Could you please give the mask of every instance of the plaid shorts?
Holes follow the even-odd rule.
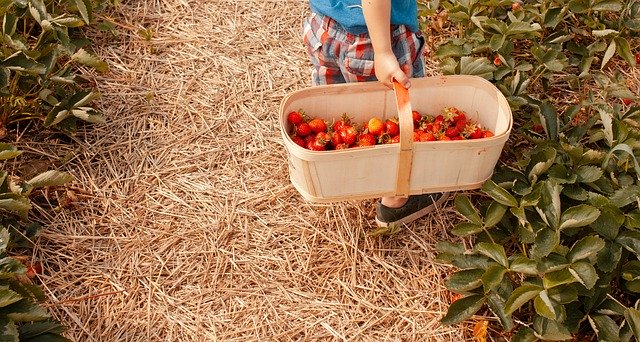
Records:
[[[313,67],[311,73],[313,85],[369,81],[377,81],[374,70],[373,48],[368,34],[355,35],[348,32],[330,17],[312,13],[304,22],[303,29],[303,40]],[[424,77],[424,68],[422,51],[424,47],[424,38],[421,32],[411,32],[405,25],[393,25],[392,30],[392,48],[402,70],[410,77]]]

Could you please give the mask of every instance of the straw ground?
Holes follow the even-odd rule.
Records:
[[[97,54],[110,64],[110,73],[91,75],[103,95],[100,104],[108,123],[83,129],[77,136],[77,148],[64,152],[73,157],[63,167],[77,177],[70,192],[59,194],[71,198],[72,205],[53,216],[46,216],[46,228],[37,243],[34,257],[43,260],[46,272],[39,278],[49,298],[48,309],[69,327],[68,337],[75,341],[247,341],[256,340],[463,341],[470,327],[443,327],[438,323],[451,299],[442,282],[450,270],[434,262],[434,243],[445,238],[455,216],[450,202],[436,212],[390,237],[367,236],[374,227],[373,200],[322,205],[307,204],[289,183],[286,156],[278,128],[278,107],[283,95],[309,85],[309,67],[300,39],[301,22],[308,10],[306,1],[222,0],[134,0],[121,3],[116,10],[103,15],[115,24],[115,33],[91,32]],[[31,149],[48,149],[44,145],[29,145]]]

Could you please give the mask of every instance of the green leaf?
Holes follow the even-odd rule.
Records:
[[[487,295],[487,303],[490,309],[499,320],[504,330],[508,331],[513,328],[513,321],[510,315],[506,314],[504,310],[505,302],[503,298],[495,292],[492,292]]]
[[[14,71],[23,72],[32,75],[41,75],[46,73],[46,67],[42,64],[38,62],[21,51],[18,51],[13,54],[5,59],[0,64],[10,70]]]
[[[599,1],[595,1],[595,2],[591,9],[594,11],[609,11],[618,12],[622,10],[623,9],[623,5],[620,1],[616,0],[603,0]]]
[[[6,307],[0,308],[0,316],[5,315],[11,319],[16,322],[29,322],[46,320],[50,317],[44,308],[40,306],[25,299],[23,299]]]
[[[548,225],[554,229],[558,229],[560,224],[561,212],[561,204],[560,195],[563,188],[559,183],[548,180],[550,181],[545,181],[542,193],[542,202],[535,209],[539,212],[541,217]]]
[[[604,174],[601,168],[596,166],[590,165],[584,165],[579,167],[576,171],[578,178],[578,182],[585,183],[591,183],[597,181]]]
[[[84,49],[80,49],[70,57],[73,62],[74,62],[91,67],[100,72],[108,72],[109,68],[108,64],[97,57],[88,53]],[[80,0],[76,1],[81,2]]]
[[[534,330],[528,327],[525,326],[521,328],[512,336],[511,342],[535,342],[539,341],[537,337],[535,336],[534,331]]]
[[[452,303],[448,309],[447,313],[441,320],[442,325],[451,325],[456,324],[465,320],[472,316],[481,308],[485,301],[485,296],[475,294],[459,299]]]
[[[8,342],[16,342],[20,341],[17,327],[15,323],[11,320],[6,317],[0,317],[0,340]]]
[[[56,186],[65,184],[72,181],[74,178],[70,173],[57,171],[53,170],[49,170],[34,177],[27,182],[35,188],[40,188],[50,186]]]
[[[613,240],[617,237],[619,233],[619,229],[625,221],[625,217],[621,210],[616,207],[609,205],[601,208],[601,213],[599,217],[592,223],[590,225],[595,231],[603,237],[609,240]]]
[[[555,107],[550,102],[544,101],[540,107],[540,117],[542,124],[546,127],[546,131],[550,140],[558,140],[559,124],[559,120],[557,112]]]
[[[587,236],[576,242],[573,246],[569,252],[566,257],[569,263],[573,263],[580,260],[585,259],[597,254],[605,245],[605,241],[597,236]]]
[[[638,178],[640,179],[640,165],[637,160],[634,153],[632,148],[628,145],[622,143],[617,145],[611,149],[605,158],[603,165],[607,165],[612,155],[616,152],[624,152],[632,158],[634,169],[636,172]]]
[[[505,312],[510,315],[519,308],[526,303],[537,296],[543,289],[536,285],[522,285],[514,290],[510,296],[505,304]]]
[[[618,264],[621,259],[622,251],[622,246],[615,242],[605,241],[605,247],[598,252],[597,257],[597,267],[602,271],[607,273],[612,271],[616,268]]]
[[[470,269],[468,270],[464,270],[458,271],[454,273],[449,277],[445,283],[445,285],[449,290],[457,292],[468,292],[472,290],[477,288],[482,285],[482,275],[484,274],[484,270],[480,269]]]
[[[31,207],[30,201],[24,196],[13,194],[5,194],[0,196],[0,209],[16,214],[23,218],[26,218]]]
[[[537,333],[538,337],[543,340],[556,341],[568,340],[572,339],[572,336],[568,329],[561,323],[555,320],[548,319],[541,316],[534,317],[534,329]]]
[[[90,24],[91,22],[91,4],[89,1],[87,2],[89,6],[88,7],[86,3],[81,0],[72,0],[72,1],[76,6],[81,16],[86,24]]]
[[[473,75],[482,77],[486,79],[491,79],[494,71],[496,70],[496,68],[487,57],[473,57],[465,56],[461,57],[460,64],[460,74],[467,75]]]
[[[456,196],[454,203],[456,210],[467,219],[473,223],[482,226],[483,222],[476,209],[473,205],[470,200],[467,196]]]
[[[0,160],[5,160],[12,159],[20,155],[22,151],[18,151],[17,148],[12,145],[4,143],[0,143]]]
[[[503,246],[495,243],[490,243],[483,242],[476,244],[475,248],[476,252],[486,256],[495,261],[504,267],[508,267],[509,263]]]
[[[570,208],[563,212],[560,221],[560,230],[575,227],[581,227],[586,226],[590,224],[596,220],[600,214],[600,210],[594,207],[585,204],[581,204]]]
[[[608,316],[602,315],[595,315],[591,316],[587,316],[591,326],[596,333],[599,341],[619,342],[619,326],[615,322],[615,321]]]
[[[546,290],[550,289],[557,286],[573,283],[577,281],[577,280],[573,275],[568,269],[563,269],[561,270],[555,271],[545,274],[543,280],[543,285]]]
[[[640,232],[632,230],[626,230],[619,234],[615,241],[621,245],[626,249],[632,252],[637,256],[640,256]]]
[[[614,55],[616,50],[616,44],[615,40],[611,40],[611,41],[603,57],[600,69],[602,70],[609,61]],[[594,34],[598,33],[594,29]]]
[[[545,289],[539,293],[537,297],[535,297],[534,302],[534,306],[536,313],[542,316],[553,320],[557,319],[557,314],[554,308],[554,306]]]
[[[464,237],[478,233],[484,230],[483,226],[468,222],[461,222],[457,224],[452,228],[451,232],[454,236]]]
[[[614,40],[616,44],[616,49],[617,53],[621,56],[632,66],[636,66],[636,60],[633,53],[631,52],[631,48],[629,42],[625,38],[621,36],[616,36]]]
[[[0,230],[0,254],[4,254],[5,253],[10,240],[10,234],[8,230],[5,228],[3,226]]]
[[[4,307],[8,305],[12,304],[22,299],[22,296],[21,296],[17,293],[7,288],[0,288],[0,307]]]
[[[510,267],[510,271],[520,273],[527,275],[538,275],[537,265],[536,262],[524,256],[519,256],[514,258],[511,262]]]
[[[536,235],[535,242],[531,249],[531,257],[535,259],[539,259],[544,257],[548,255],[553,252],[560,242],[559,232],[545,227],[540,230]]]
[[[569,271],[575,278],[577,280],[588,289],[592,289],[599,277],[595,268],[590,263],[582,261],[571,264]]]
[[[506,212],[507,207],[503,205],[498,202],[491,202],[489,206],[485,215],[485,220],[484,227],[488,228],[492,227],[499,223]]]
[[[624,316],[632,331],[634,336],[635,336],[636,340],[640,340],[640,311],[637,310],[633,308],[626,308],[625,313],[624,311]]]
[[[636,202],[640,196],[640,186],[634,185],[630,185],[619,189],[615,191],[613,195],[611,195],[610,200],[612,204],[619,208],[621,208],[629,204]]]
[[[506,272],[506,269],[502,266],[494,264],[487,269],[482,276],[482,282],[485,294],[489,293],[492,290],[501,283]]]
[[[436,244],[435,248],[438,253],[447,253],[455,255],[460,255],[464,253],[465,252],[465,248],[463,244],[461,243],[454,243],[447,241],[438,241]]]
[[[547,292],[549,297],[554,301],[561,304],[567,304],[578,300],[578,292],[577,287],[571,284],[562,285],[548,289]]]
[[[34,338],[39,336],[43,334],[53,334],[57,335],[62,334],[66,330],[64,326],[57,322],[51,321],[45,321],[41,322],[36,322],[28,324],[22,325],[20,328],[20,336],[21,340],[25,340]]]
[[[482,187],[482,191],[484,192],[496,201],[506,206],[513,207],[517,207],[518,203],[515,197],[512,195],[505,189],[499,186],[491,180],[489,180],[484,183]]]

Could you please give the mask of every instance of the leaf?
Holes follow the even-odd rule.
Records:
[[[506,314],[504,310],[505,305],[505,301],[501,296],[494,292],[490,292],[487,296],[487,303],[489,308],[500,321],[503,328],[508,331],[513,328],[513,321],[510,315]]]
[[[482,77],[486,79],[491,79],[494,71],[496,70],[496,68],[487,57],[473,57],[465,56],[461,57],[460,64],[460,74],[467,75],[474,75]]]
[[[22,299],[22,296],[21,296],[17,293],[7,288],[0,288],[0,307],[4,307],[8,305],[12,304]]]
[[[636,257],[640,256],[640,232],[632,230],[626,230],[619,234],[615,241],[621,245],[626,249],[634,253],[635,253]]]
[[[536,313],[542,316],[553,320],[557,319],[557,314],[555,310],[552,302],[548,295],[546,290],[539,292],[538,297],[535,297],[534,302],[534,306]]]
[[[622,247],[619,243],[607,241],[606,240],[605,247],[598,252],[597,257],[597,267],[602,271],[607,273],[612,271],[616,268],[618,264],[621,259],[622,251]]]
[[[538,339],[535,335],[533,329],[530,328],[526,326],[525,326],[521,328],[512,336],[511,342],[536,342],[539,340]]]
[[[616,146],[611,149],[605,158],[603,165],[607,165],[609,160],[614,153],[620,151],[627,153],[632,159],[633,160],[634,170],[636,171],[636,175],[640,180],[640,165],[639,165],[632,148],[629,145],[625,144],[617,144]]]
[[[57,322],[51,321],[45,321],[41,322],[36,322],[28,324],[22,325],[20,328],[20,339],[24,340],[33,338],[43,334],[62,334],[66,329],[64,326]]]
[[[573,263],[579,260],[589,258],[599,252],[605,245],[605,241],[597,236],[587,236],[576,242],[573,246],[569,252],[566,257],[569,263]]]
[[[543,340],[557,341],[566,340],[572,339],[572,336],[568,329],[561,323],[555,320],[548,319],[541,316],[534,317],[534,329],[537,333],[537,337]]]
[[[640,311],[637,310],[633,308],[626,308],[624,314],[626,321],[629,325],[630,326],[634,336],[635,336],[636,340],[640,340]]]
[[[457,292],[468,292],[472,290],[477,288],[482,285],[482,278],[481,278],[484,273],[483,269],[470,269],[468,270],[464,270],[458,271],[454,273],[449,277],[445,283],[445,285],[449,290]]]
[[[17,327],[15,323],[6,317],[0,317],[0,340],[8,342],[16,342],[20,341]]]
[[[482,282],[485,294],[489,293],[492,290],[501,283],[505,274],[507,270],[502,266],[494,264],[487,269],[482,276]]]
[[[105,117],[99,112],[89,107],[79,107],[79,108],[71,110],[71,114],[76,117],[80,119],[89,123],[99,124],[105,122]]]
[[[590,263],[582,261],[571,264],[569,268],[569,272],[582,284],[588,289],[592,289],[599,277],[595,268]]]
[[[614,192],[609,198],[612,204],[619,208],[621,208],[632,203],[636,202],[640,196],[640,187],[636,185],[630,185],[619,189]]]
[[[91,7],[87,8],[87,5],[81,0],[72,0],[72,1],[76,6],[81,16],[86,24],[90,24],[91,22]],[[91,2],[88,2],[89,6],[91,6]]]
[[[568,284],[566,285],[562,285],[548,289],[547,291],[549,298],[556,302],[560,304],[567,304],[578,300],[578,292],[577,287],[572,284]]]
[[[494,226],[499,223],[506,212],[507,207],[503,205],[498,202],[491,202],[489,206],[485,215],[485,221],[484,225],[486,229]]]
[[[506,206],[513,207],[517,207],[518,203],[514,196],[510,194],[507,190],[499,186],[491,180],[489,180],[484,183],[482,187],[482,191],[484,192],[496,201]]]
[[[0,230],[0,254],[1,254],[5,253],[10,240],[10,234],[8,230],[5,228],[3,226]]]
[[[26,218],[31,207],[30,201],[24,196],[12,194],[7,194],[3,195],[0,195],[0,209],[16,214],[23,218]]]
[[[514,258],[511,262],[509,270],[513,272],[521,273],[527,275],[538,275],[537,265],[536,262],[524,256],[519,256]]]
[[[544,101],[540,107],[540,117],[542,124],[546,127],[546,131],[550,140],[558,140],[558,134],[559,120],[556,109],[553,105],[547,101]]]
[[[561,204],[560,195],[563,188],[559,183],[548,180],[550,181],[545,181],[542,193],[542,202],[535,209],[539,212],[542,210],[541,218],[550,226],[554,229],[558,229],[560,223],[561,213]]]
[[[603,315],[591,315],[587,317],[591,326],[596,333],[599,341],[618,342],[620,341],[619,336],[619,327],[614,320],[607,316]]]
[[[483,222],[476,209],[473,205],[470,200],[467,196],[456,196],[454,203],[456,210],[467,219],[473,223],[482,226]]]
[[[546,290],[550,289],[554,287],[566,284],[570,284],[576,282],[577,280],[573,275],[568,269],[564,269],[555,271],[545,274],[543,280],[543,285]]]
[[[17,148],[12,145],[4,143],[0,143],[0,160],[5,160],[12,159],[20,155],[22,151],[18,151]]]
[[[435,248],[438,253],[449,253],[455,255],[460,255],[464,253],[465,252],[465,248],[463,244],[461,243],[454,243],[446,241],[438,241],[436,244]]]
[[[579,167],[576,171],[578,178],[578,182],[585,183],[591,183],[597,181],[604,174],[601,168],[596,166],[590,165],[584,165]]]
[[[501,265],[505,268],[509,266],[509,263],[503,246],[495,243],[490,243],[483,242],[476,244],[475,249],[477,252],[488,257]]]
[[[536,285],[522,285],[514,290],[510,296],[505,304],[505,312],[510,315],[519,308],[530,300],[536,297],[543,289]]]
[[[534,259],[539,259],[544,257],[548,255],[553,252],[560,242],[559,232],[545,227],[540,230],[536,235],[535,242],[531,249],[531,257]]]
[[[619,233],[619,229],[625,221],[625,217],[621,210],[616,207],[609,205],[601,208],[601,213],[597,220],[590,224],[589,226],[595,230],[599,234],[603,237],[609,240],[613,240],[617,237]]]
[[[594,11],[609,11],[618,12],[622,10],[623,9],[623,5],[620,1],[616,0],[606,0],[602,1],[596,1],[595,2],[591,9]]]
[[[21,51],[19,51],[4,59],[1,64],[8,69],[14,71],[24,72],[33,75],[41,75],[46,73],[46,67],[42,64],[38,62]]]
[[[483,226],[468,222],[461,222],[457,224],[452,228],[451,232],[454,236],[464,237],[478,233],[484,230]]]
[[[615,54],[616,48],[616,44],[615,40],[611,40],[611,41],[603,57],[600,69],[602,70],[609,61],[613,56]]]
[[[594,207],[585,204],[581,204],[570,208],[563,212],[560,221],[560,225],[559,229],[563,230],[567,228],[587,226],[596,220],[600,214],[600,210]]]
[[[0,316],[5,315],[11,319],[16,322],[26,322],[41,321],[50,318],[50,316],[43,307],[40,306],[25,299],[22,300],[5,307],[0,308]]]
[[[91,67],[100,72],[108,72],[109,68],[108,64],[97,57],[88,53],[84,49],[80,49],[70,57],[73,62],[74,62]]]
[[[636,60],[633,53],[631,52],[631,48],[629,43],[624,37],[618,36],[614,38],[616,45],[616,50],[619,55],[632,66],[636,66]]]
[[[485,301],[485,297],[481,295],[474,294],[457,300],[450,305],[448,309],[447,313],[441,320],[442,325],[451,325],[456,324],[465,320],[472,316],[481,308]]]
[[[69,182],[73,181],[74,177],[70,173],[53,170],[49,170],[34,177],[27,182],[35,188],[40,188],[50,186],[56,186],[65,184]]]

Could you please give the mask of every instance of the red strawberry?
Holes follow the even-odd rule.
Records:
[[[445,131],[444,135],[450,138],[452,138],[460,135],[460,131],[455,127],[448,127]]]
[[[640,64],[640,52],[638,53],[636,53],[635,56],[636,63]]]
[[[303,138],[295,135],[291,137],[291,138],[295,144],[304,148],[306,148],[306,144]]]
[[[632,100],[628,98],[626,98],[622,99],[622,100],[625,105],[629,105],[634,102]]]
[[[398,122],[392,119],[387,119],[385,122],[385,129],[386,133],[390,135],[390,136],[394,136],[399,134],[399,127]]]
[[[309,127],[311,128],[312,132],[317,133],[325,132],[327,131],[327,127],[325,121],[319,118],[314,118],[308,122]]]
[[[293,125],[297,125],[304,121],[304,119],[303,115],[301,111],[293,111],[289,113],[287,117],[287,121]]]
[[[360,146],[371,146],[376,145],[377,141],[376,142],[376,138],[373,134],[369,133],[362,133],[358,138],[357,145]]]
[[[479,128],[476,128],[476,129],[468,135],[469,139],[479,139],[483,137],[483,130]]]
[[[352,126],[347,125],[342,128],[339,132],[342,142],[348,145],[352,145],[356,142],[358,134],[358,132],[356,128]]]
[[[483,133],[483,138],[487,138],[492,137],[494,136],[493,132],[492,132],[488,130],[484,130]]]
[[[394,135],[396,136],[392,136],[387,142],[388,143],[399,143],[400,141],[400,136],[398,135]]]
[[[347,125],[350,125],[350,118],[345,112],[341,118],[341,119],[337,121],[332,125],[332,129],[336,132],[340,131],[342,128],[343,127]]]
[[[311,128],[308,123],[304,122],[303,122],[299,124],[298,124],[295,129],[295,132],[298,136],[303,137],[310,135],[312,132]]]

